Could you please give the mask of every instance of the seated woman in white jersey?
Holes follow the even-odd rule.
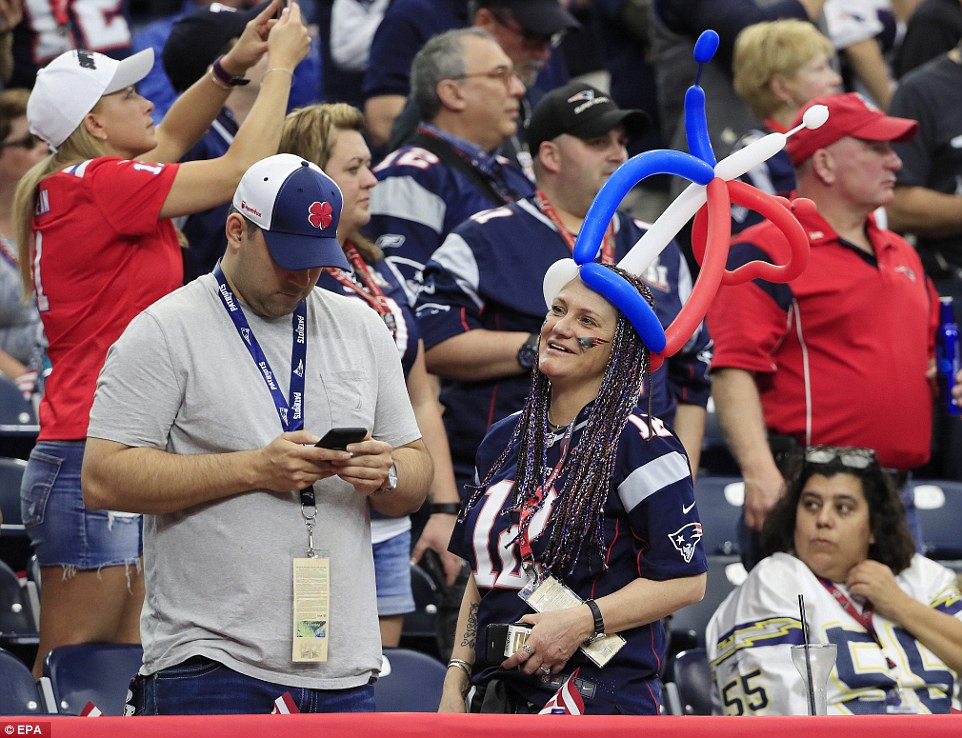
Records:
[[[943,713],[959,708],[958,677],[962,667],[962,600],[954,572],[916,553],[900,498],[870,449],[817,446],[809,448],[788,480],[786,493],[769,515],[763,533],[763,548],[769,555],[752,570],[747,580],[724,601],[709,622],[706,638],[714,682],[716,711],[728,714],[785,715],[807,714],[807,690],[792,661],[789,647],[804,642],[798,595],[803,595],[811,642],[836,643],[837,659],[827,687],[828,714]]]

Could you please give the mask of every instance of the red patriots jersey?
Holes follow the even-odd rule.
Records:
[[[152,164],[104,156],[69,167],[42,180],[33,226],[34,243],[31,249],[31,267],[37,302],[48,340],[52,370],[40,408],[40,440],[76,440],[85,438],[96,382],[108,349],[136,314],[183,283],[183,264],[177,236],[170,220],[159,220],[159,212],[172,185],[178,164]]]

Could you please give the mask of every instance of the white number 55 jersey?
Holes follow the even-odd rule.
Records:
[[[759,563],[742,585],[728,596],[712,617],[706,632],[707,649],[713,675],[715,711],[734,715],[807,715],[807,691],[801,676],[792,663],[790,646],[803,643],[797,596],[803,594],[811,641],[835,643],[838,657],[827,687],[828,714],[874,714],[886,712],[886,695],[895,695],[899,686],[904,710],[919,713],[948,713],[952,707],[959,708],[958,675],[904,629],[876,613],[872,620],[880,645],[853,616],[847,614],[804,563],[789,554],[777,553]],[[962,602],[954,572],[917,554],[909,567],[896,577],[900,587],[912,597],[940,611],[962,619]],[[845,585],[836,585],[846,594]]]

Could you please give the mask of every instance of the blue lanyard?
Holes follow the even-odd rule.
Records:
[[[278,386],[268,361],[257,341],[240,305],[227,282],[219,262],[214,266],[213,275],[218,283],[218,295],[243,342],[260,372],[272,396],[284,432],[301,430],[303,426],[305,371],[307,344],[306,318],[307,312],[306,301],[302,300],[296,307],[292,316],[292,330],[293,334],[291,364],[291,373],[288,398],[284,397]]]

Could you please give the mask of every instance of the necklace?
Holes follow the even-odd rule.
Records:
[[[566,428],[570,427],[572,423],[564,424],[556,424],[550,419],[550,412],[546,419],[550,430],[555,433],[557,433]]]

